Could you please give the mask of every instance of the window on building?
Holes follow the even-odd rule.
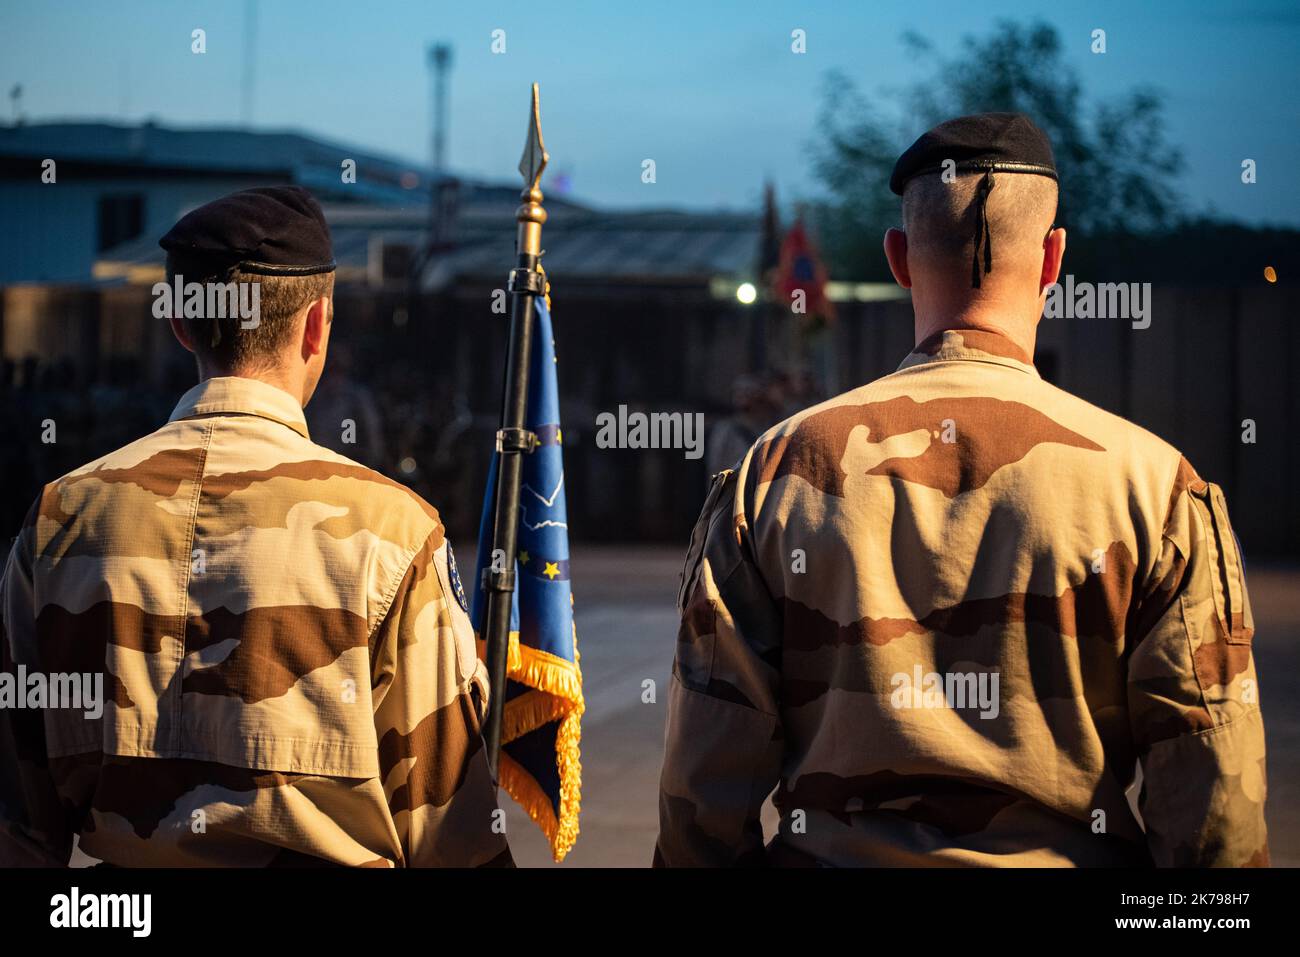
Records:
[[[128,240],[138,237],[144,230],[144,198],[142,193],[104,195],[99,198],[98,215],[98,243],[97,250],[101,252]]]
[[[381,274],[383,282],[403,281],[408,278],[413,264],[414,256],[414,248],[407,243],[385,241],[382,246],[381,255]]]

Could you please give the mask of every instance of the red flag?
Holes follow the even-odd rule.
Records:
[[[799,315],[808,320],[832,321],[835,316],[834,306],[826,296],[826,272],[800,218],[794,224],[787,233],[781,245],[780,260],[774,284],[776,294],[781,302],[787,304]]]

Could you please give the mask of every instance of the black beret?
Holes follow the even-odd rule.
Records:
[[[954,172],[983,172],[973,203],[975,211],[975,244],[972,258],[971,283],[973,288],[981,288],[981,257],[984,275],[993,269],[992,243],[987,214],[987,199],[994,187],[993,172],[1040,175],[1056,180],[1057,174],[1050,142],[1044,132],[1024,114],[993,112],[960,117],[940,124],[918,138],[897,160],[890,179],[890,189],[901,197],[908,182],[917,176],[942,170],[946,160],[954,162]]]
[[[993,112],[960,117],[940,124],[918,138],[898,159],[890,179],[890,190],[902,196],[907,182],[918,175],[941,170],[945,160],[954,160],[957,172],[994,171],[1043,175],[1055,180],[1057,176],[1051,145],[1045,133],[1024,114]]]
[[[166,251],[238,267],[245,272],[268,275],[307,275],[328,272],[337,268],[332,253],[330,233],[320,206],[307,190],[297,186],[277,186],[238,191],[187,213],[158,243]]]

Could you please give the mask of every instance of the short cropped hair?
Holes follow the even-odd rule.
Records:
[[[944,182],[940,174],[936,172],[915,177],[905,187],[902,204],[903,229],[907,235],[909,251],[938,260],[951,260],[968,264],[973,254],[977,224],[976,197],[982,173],[964,173],[951,182]],[[1058,199],[1058,184],[1047,176],[993,172],[993,188],[987,200],[988,225],[995,258],[998,252],[1039,246],[1054,223]]]
[[[330,272],[301,276],[262,275],[244,272],[237,267],[216,267],[210,261],[174,253],[167,254],[166,280],[170,286],[178,273],[185,282],[235,284],[237,288],[246,283],[258,283],[259,307],[258,323],[250,328],[243,328],[244,322],[238,314],[225,316],[183,317],[182,322],[197,356],[221,369],[234,372],[261,369],[273,365],[295,332],[294,317],[309,304],[323,297],[331,298],[329,321],[333,318],[333,292],[335,273]],[[182,315],[178,304],[175,312]]]

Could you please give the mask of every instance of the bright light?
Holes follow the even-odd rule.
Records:
[[[736,298],[741,304],[749,305],[755,302],[757,297],[757,289],[752,283],[746,282],[738,286],[736,292]]]
[[[1264,276],[1267,282],[1274,283],[1277,281],[1277,273],[1273,266],[1267,266],[1264,271]]]

